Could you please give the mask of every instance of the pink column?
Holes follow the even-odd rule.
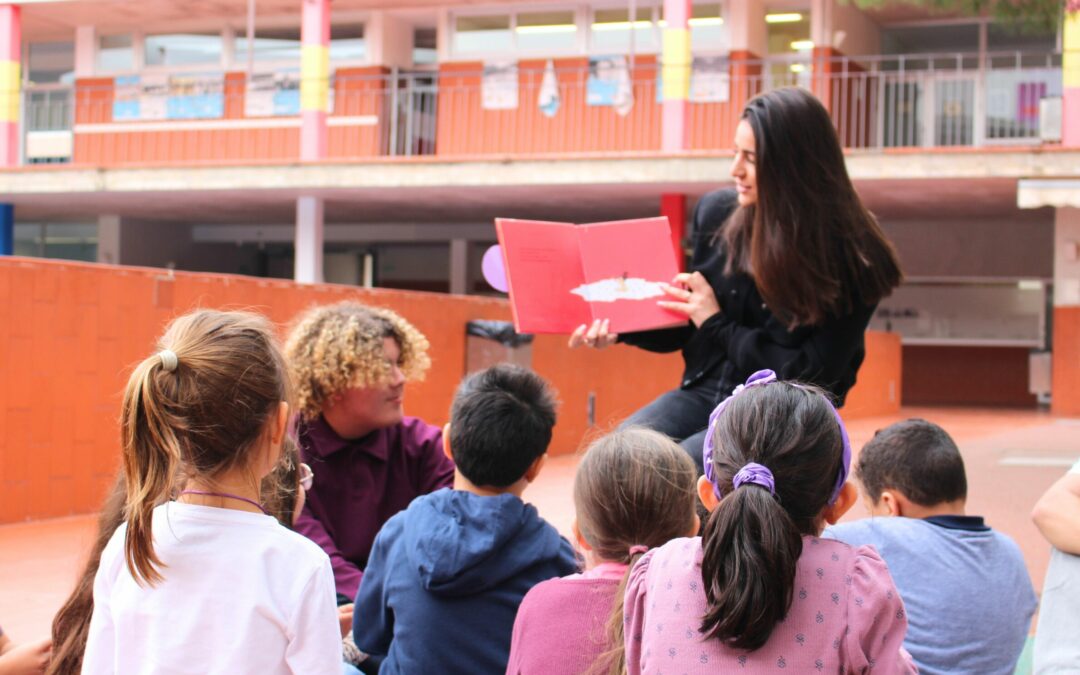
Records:
[[[302,161],[317,161],[325,158],[327,153],[327,118],[329,106],[330,79],[329,60],[330,26],[330,0],[303,0],[302,22],[301,113],[301,128],[300,151]]]
[[[0,167],[13,167],[19,164],[19,123],[21,103],[21,13],[19,6],[7,5],[0,5]]]
[[[689,28],[691,0],[664,0],[664,17],[666,24],[663,35],[662,74],[663,91],[662,120],[662,138],[661,147],[664,152],[677,152],[687,148],[689,110],[688,99],[692,59]]]

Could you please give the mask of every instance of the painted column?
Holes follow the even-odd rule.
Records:
[[[21,7],[12,5],[0,5],[0,168],[17,166],[19,162],[19,124],[21,101]]]
[[[689,24],[691,0],[664,0],[664,16],[666,23],[663,36],[662,73],[663,93],[662,116],[662,136],[661,149],[665,152],[677,152],[685,149],[687,145],[689,106],[688,101],[692,60]]]
[[[0,204],[0,256],[8,256],[13,255],[14,249],[14,207],[10,204]]]
[[[455,239],[450,241],[450,285],[450,293],[456,295],[464,295],[468,293],[468,251],[469,241],[465,239]]]
[[[1068,3],[1063,28],[1063,83],[1062,144],[1067,147],[1080,147],[1080,0],[1072,0]]]
[[[1054,415],[1080,416],[1080,208],[1058,207],[1055,214],[1054,270],[1054,305],[1053,322],[1051,404]]]
[[[671,229],[672,242],[680,272],[686,270],[686,256],[684,252],[683,241],[686,231],[686,194],[671,193],[673,194],[661,194],[661,215],[668,218]]]
[[[294,272],[295,281],[302,283],[323,283],[324,215],[324,203],[322,198],[305,196],[297,199],[297,209],[295,243]]]
[[[726,21],[729,25],[730,96],[726,114],[722,121],[720,135],[724,139],[722,147],[730,147],[743,108],[748,100],[760,92],[762,88],[762,67],[759,60],[767,54],[767,28],[765,18],[766,14],[764,0],[741,0],[727,4]]]
[[[330,0],[303,0],[302,27],[301,101],[301,128],[300,151],[302,161],[317,161],[325,158],[327,153],[327,118],[329,106],[330,77],[329,60],[330,26]]]

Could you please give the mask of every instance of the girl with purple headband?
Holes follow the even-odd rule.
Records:
[[[857,500],[857,492],[847,481],[852,450],[843,423],[829,399],[816,387],[778,381],[773,371],[758,371],[712,412],[703,452],[705,475],[699,479],[698,494],[710,514],[702,537],[674,540],[644,555],[632,571],[625,592],[625,638],[628,674],[662,672],[710,673],[731,670],[749,673],[880,673],[917,673],[902,645],[907,629],[905,609],[885,564],[871,547],[854,547],[818,537],[826,523],[835,523]]]

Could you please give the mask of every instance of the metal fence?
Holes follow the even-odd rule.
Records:
[[[440,72],[393,72],[387,75],[340,76],[332,83],[334,112],[329,119],[332,156],[339,158],[441,156],[537,156],[566,153],[659,151],[661,130],[660,69],[650,56],[616,63],[616,72],[599,73],[600,66],[525,67],[501,73],[445,68]],[[1040,140],[1040,102],[1062,94],[1061,54],[1010,52],[983,54],[933,54],[815,59],[802,55],[696,66],[692,78],[688,138],[689,150],[728,149],[744,103],[756,94],[781,86],[804,86],[826,103],[843,144],[851,149],[918,148],[1036,143]],[[144,129],[138,121],[114,121],[111,92],[80,89],[77,112],[71,88],[30,89],[24,92],[24,131],[68,131],[111,134],[98,147],[124,142],[124,152],[109,161],[140,161],[132,149],[153,146],[153,161],[280,159],[295,153],[288,128],[300,126],[297,117],[255,118],[246,116],[244,87],[225,87],[221,120],[205,120],[210,128],[254,133],[233,147],[212,139],[201,146],[190,135],[140,144],[124,138]]]

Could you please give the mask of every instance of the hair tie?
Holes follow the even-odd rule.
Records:
[[[646,553],[649,549],[649,547],[644,545],[635,545],[629,548],[629,556],[632,558],[634,555]]]
[[[743,485],[747,484],[751,484],[766,488],[770,491],[771,495],[775,496],[775,480],[773,475],[769,469],[765,466],[757,463],[750,462],[741,468],[735,475],[732,480],[733,488],[737,489]]]
[[[761,370],[752,374],[743,385],[736,386],[731,395],[724,399],[714,410],[709,418],[703,450],[704,475],[710,483],[717,498],[722,500],[722,493],[715,480],[712,463],[714,452],[713,436],[718,420],[733,398],[752,386],[762,386],[779,381],[773,370]],[[850,440],[842,419],[834,405],[826,395],[825,399],[833,413],[839,427],[842,441],[842,460],[833,491],[828,502],[830,506],[835,503],[848,476],[850,468],[851,454]],[[739,473],[751,466],[760,467],[768,473],[768,486],[753,480],[749,481],[745,478],[736,485],[734,477],[733,484],[735,488],[748,481],[768,488],[775,496],[775,482],[771,473],[761,465],[751,463],[741,469]]]
[[[160,359],[163,369],[167,372],[174,372],[178,366],[179,361],[177,355],[172,350],[166,349],[159,352],[157,355]]]

